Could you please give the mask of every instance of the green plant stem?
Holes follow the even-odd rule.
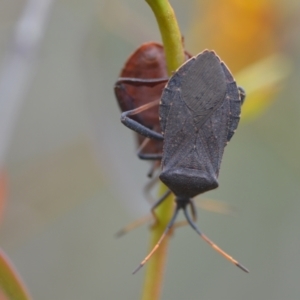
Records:
[[[161,34],[164,47],[168,71],[170,76],[179,66],[183,64],[185,59],[184,54],[184,50],[182,44],[182,39],[178,24],[173,10],[170,4],[167,0],[146,0],[153,11],[157,21]],[[157,251],[153,255],[147,264],[144,284],[142,294],[142,300],[158,300],[160,297],[166,260],[167,256],[167,251],[170,235],[168,235],[161,244]],[[163,233],[168,223],[172,216],[174,210],[173,205],[174,203],[173,196],[169,196],[156,210],[156,214],[159,222],[151,229],[150,240],[150,249],[151,251]],[[167,189],[162,184],[161,189],[161,193]]]
[[[161,290],[163,281],[164,270],[167,257],[167,252],[169,241],[170,235],[167,235],[156,252],[153,255],[146,265],[146,270],[143,289],[142,292],[142,300],[156,300],[160,299]],[[156,213],[158,220],[156,226],[151,229],[150,238],[150,250],[152,250],[163,233],[171,217],[173,210],[173,195],[171,195],[156,209]],[[166,190],[165,186],[161,185],[161,190]]]
[[[182,38],[176,18],[175,14],[168,0],[145,0],[149,5],[153,11],[157,21],[161,35],[164,47],[167,65],[169,76],[181,65],[182,65],[185,59],[184,55],[184,51],[182,43]]]

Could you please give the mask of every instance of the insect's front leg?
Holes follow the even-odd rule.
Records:
[[[156,101],[151,102],[153,103],[149,103],[138,108],[128,111],[122,113],[121,116],[121,121],[125,126],[142,135],[149,138],[159,140],[164,140],[163,135],[159,133],[152,130],[145,126],[130,118],[130,116],[134,115],[155,105],[157,105]]]

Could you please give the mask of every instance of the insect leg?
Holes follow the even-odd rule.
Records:
[[[160,161],[155,161],[157,162],[154,162],[151,168],[147,174],[148,177],[151,178],[153,177],[153,173],[160,167]]]
[[[152,220],[153,218],[154,217],[150,214],[147,215],[142,217],[132,222],[125,226],[116,233],[116,237],[120,237],[124,235],[130,231],[137,228],[138,227]]]
[[[198,233],[201,238],[209,244],[212,248],[218,252],[227,259],[245,272],[249,274],[249,270],[246,268],[220,248],[198,229],[197,225],[193,222],[187,212],[186,208],[184,208],[184,214],[188,222],[193,229]]]
[[[116,237],[120,237],[132,230],[154,219],[156,224],[157,220],[157,218],[155,212],[154,213],[155,208],[161,204],[171,193],[171,191],[169,190],[155,203],[151,209],[151,213],[153,214],[149,214],[138,219],[130,223],[122,228],[116,233]]]
[[[164,194],[162,195],[160,199],[158,199],[156,203],[151,207],[151,212],[154,218],[155,222],[153,225],[154,226],[158,223],[158,219],[155,212],[155,209],[172,193],[171,190],[169,190]]]
[[[144,153],[138,152],[137,154],[140,159],[145,160],[161,160],[162,158],[162,154],[148,153]]]
[[[194,199],[190,199],[190,204],[192,216],[194,222],[196,222],[197,218],[197,212],[194,201],[192,200]]]
[[[155,177],[151,178],[148,182],[144,187],[143,191],[146,198],[148,202],[152,205],[158,200],[156,199],[151,195],[151,191],[155,185],[159,182],[159,178],[157,174]]]
[[[148,128],[134,120],[129,118],[131,116],[137,114],[158,104],[160,100],[159,99],[157,100],[152,102],[144,105],[138,108],[124,112],[121,115],[121,122],[126,126],[136,132],[146,137],[158,140],[163,140],[163,135]]]
[[[157,243],[151,251],[140,264],[133,272],[133,274],[134,274],[142,268],[143,266],[150,258],[159,247],[161,243],[165,237],[166,236],[173,225],[177,216],[179,209],[177,206],[176,208],[173,215],[164,232]]]
[[[154,211],[156,207],[160,205],[171,193],[169,189],[160,199],[155,202],[151,209],[151,214],[149,214],[138,219],[130,223],[122,228],[116,233],[116,237],[120,237],[132,230],[154,219],[154,224],[158,223],[157,222],[157,218],[156,215]],[[150,181],[151,184],[146,186],[145,191],[146,194],[147,192],[147,196],[149,203],[152,199],[148,196],[149,190],[153,184],[155,184],[158,179],[158,177],[157,177],[153,179],[155,180]]]
[[[140,159],[145,160],[161,160],[162,158],[162,154],[154,153],[144,153],[142,152],[143,150],[147,145],[150,141],[150,139],[149,138],[145,138],[143,142],[139,147],[137,151],[137,155]],[[151,177],[150,175],[149,177]]]

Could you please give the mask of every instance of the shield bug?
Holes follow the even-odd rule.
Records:
[[[208,244],[227,259],[247,273],[247,269],[221,249],[199,230],[194,221],[196,212],[195,206],[192,198],[198,195],[218,187],[218,177],[224,149],[236,130],[240,117],[241,105],[245,97],[244,91],[237,87],[232,75],[227,67],[213,51],[206,50],[185,62],[173,75],[169,80],[163,91],[159,107],[159,113],[161,133],[156,132],[130,117],[150,106],[148,105],[122,113],[121,120],[123,124],[143,136],[156,140],[163,141],[162,170],[159,178],[175,195],[176,206],[172,217],[163,234],[153,249],[140,264],[134,273],[138,271],[149,259],[159,246],[173,225],[180,209],[182,209],[188,223]],[[165,198],[163,197],[154,204],[153,209],[163,202]],[[187,209],[190,205],[193,218],[189,214]]]
[[[161,44],[153,42],[149,42],[141,45],[127,60],[120,74],[120,78],[116,83],[114,89],[117,100],[121,111],[125,111],[132,110],[146,104],[153,103],[152,107],[132,116],[132,119],[154,131],[161,132],[158,111],[158,104],[164,87],[169,78],[168,77],[164,50]],[[142,159],[154,161],[152,167],[149,172],[148,176],[151,177],[154,171],[159,168],[160,162],[162,155],[163,141],[150,139],[138,134],[137,135],[138,150],[137,155]],[[186,60],[192,56],[186,52]]]

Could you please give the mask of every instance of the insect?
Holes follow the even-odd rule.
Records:
[[[130,55],[120,73],[120,77],[117,81],[114,87],[115,95],[121,111],[126,111],[131,110],[154,101],[160,98],[164,87],[169,78],[168,77],[163,45],[155,42],[149,42],[143,44]],[[163,149],[163,141],[146,138],[139,134],[136,134],[138,149],[137,153],[140,158],[147,159],[147,155],[152,154],[149,160],[153,163],[148,175],[151,178],[153,174],[159,168]],[[157,132],[161,132],[159,117],[158,105],[157,100],[155,106],[147,110],[142,111],[140,114],[135,114],[132,118],[143,125]],[[216,201],[203,199],[195,205],[210,211],[222,213],[231,213],[232,209],[226,204]],[[135,228],[153,219],[153,216],[147,215],[131,223],[124,227],[116,233],[117,238],[121,236]],[[145,195],[149,202],[153,203],[153,199],[150,193],[150,191],[158,181],[158,176],[155,176],[148,182],[144,188]],[[192,57],[186,50],[185,54],[186,60]],[[146,85],[149,81],[153,86]],[[176,223],[179,225],[184,223]]]
[[[117,100],[121,111],[128,111],[160,99],[164,87],[169,78],[168,77],[164,50],[161,44],[153,42],[148,42],[140,46],[127,60],[120,74],[120,78],[116,83],[114,89]],[[152,166],[148,174],[149,177],[152,177],[154,171],[158,169],[160,165],[160,160],[162,156],[163,141],[146,138],[138,133],[137,135],[138,150],[137,154],[140,159],[149,160],[153,162]],[[157,132],[161,132],[160,124],[158,114],[158,101],[150,108],[132,116],[132,119],[149,128]],[[185,52],[186,60],[192,56],[189,53]]]
[[[173,215],[161,237],[153,249],[140,264],[134,272],[135,273],[146,263],[159,246],[173,225],[180,209],[182,209],[188,223],[198,234],[203,239],[213,248],[227,259],[247,273],[246,268],[221,249],[199,230],[194,221],[196,217],[196,209],[192,198],[198,195],[218,187],[218,177],[224,148],[232,137],[238,125],[240,115],[241,105],[245,97],[245,92],[237,86],[229,70],[226,66],[213,51],[206,50],[185,62],[173,75],[169,80],[163,91],[159,105],[159,113],[161,133],[156,132],[131,117],[155,104],[147,104],[139,108],[123,112],[121,116],[122,123],[129,128],[146,137],[163,142],[163,148],[160,179],[175,195],[176,206]],[[152,207],[152,211],[164,201],[166,197],[162,196]],[[186,210],[190,205],[192,217]],[[151,82],[143,82],[151,86]]]

